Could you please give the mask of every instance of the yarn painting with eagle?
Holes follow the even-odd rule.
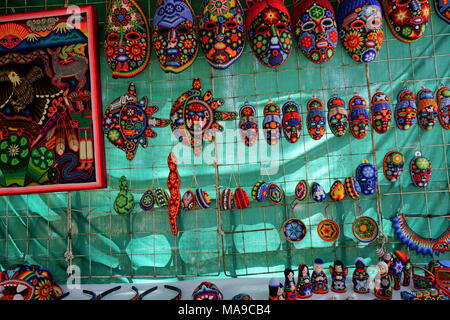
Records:
[[[5,16],[4,23],[0,23],[0,193],[23,193],[70,190],[72,185],[81,183],[92,184],[86,189],[97,188],[101,185],[96,170],[98,149],[94,144],[97,126],[93,124],[97,113],[101,113],[101,106],[98,102],[99,92],[93,92],[93,87],[98,88],[97,77],[90,77],[92,66],[90,40],[93,33],[89,20],[95,16],[95,8],[91,6],[82,6],[74,13],[67,9],[60,9],[38,12],[24,16],[17,14]],[[54,190],[50,186],[57,186]]]

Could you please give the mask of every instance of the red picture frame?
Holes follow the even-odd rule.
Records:
[[[98,30],[96,7],[92,5],[84,5],[57,9],[0,16],[0,195],[6,195],[98,189],[106,187],[106,168],[104,150],[104,138],[102,124],[102,100],[99,69]]]

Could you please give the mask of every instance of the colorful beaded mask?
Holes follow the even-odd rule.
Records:
[[[181,143],[192,147],[195,155],[199,155],[203,148],[204,140],[214,141],[214,132],[222,132],[224,129],[217,121],[224,121],[233,120],[237,117],[237,113],[233,112],[223,112],[216,110],[224,103],[222,99],[214,99],[211,91],[207,91],[203,94],[200,80],[196,77],[193,81],[192,88],[181,95],[174,103],[170,112],[171,128],[174,135]]]
[[[195,288],[192,294],[193,300],[223,300],[223,295],[219,289],[215,284],[206,281],[204,282],[203,282]]]
[[[196,31],[196,23],[194,14],[192,8],[186,0],[158,0],[156,6],[153,22],[153,33],[152,40],[156,56],[160,65],[165,72],[179,73],[191,65],[197,56],[198,46]]]
[[[148,106],[148,97],[142,97],[138,102],[136,85],[130,82],[127,93],[117,98],[110,104],[105,112],[103,120],[103,125],[106,136],[111,143],[118,148],[124,151],[128,160],[132,161],[140,144],[145,149],[148,144],[147,138],[154,138],[158,135],[151,127],[165,127],[169,125],[169,120],[152,117],[158,110],[158,106]]]
[[[0,300],[53,300],[62,295],[63,292],[61,288],[56,284],[50,271],[38,265],[22,264],[13,267],[13,268],[0,272]]]
[[[203,6],[202,17],[199,23],[199,39],[201,47],[210,65],[217,69],[226,69],[241,56],[245,44],[244,21],[244,12],[239,0],[203,0]]]
[[[308,132],[312,139],[317,140],[321,139],[325,132],[325,127],[326,123],[323,102],[319,99],[314,97],[308,101],[307,106],[307,122]]]
[[[299,50],[312,62],[320,64],[327,62],[334,56],[335,50],[338,40],[338,34],[335,19],[334,9],[328,0],[293,0],[294,5],[292,17],[292,21],[294,26],[294,33],[298,41]]]
[[[404,169],[405,160],[404,156],[401,152],[397,151],[389,151],[385,156],[383,160],[383,172],[386,179],[392,182],[397,181],[401,174]]]
[[[338,10],[337,17],[337,23],[340,39],[344,47],[352,59],[359,62],[368,63],[373,61],[377,56],[381,48],[384,34],[382,26],[382,12],[380,4],[377,0],[341,0]]]
[[[428,0],[382,0],[383,7],[386,21],[393,35],[399,40],[403,42],[410,43],[416,41],[423,35],[431,13],[430,5]]]
[[[372,124],[375,131],[380,134],[384,134],[389,130],[392,117],[392,111],[389,103],[389,99],[387,95],[380,91],[377,91],[372,98],[372,109],[371,107]]]
[[[438,107],[434,97],[434,93],[431,90],[422,88],[417,95],[418,123],[422,129],[428,131],[432,129],[436,123],[438,118]]]
[[[256,142],[258,138],[258,123],[256,117],[256,110],[251,104],[250,106],[247,101],[240,109],[239,113],[240,117],[239,123],[240,135],[243,141],[246,146],[253,146]]]
[[[280,115],[280,109],[277,105],[270,101],[264,108],[264,113],[263,128],[265,132],[265,136],[266,140],[269,145],[276,145],[281,138],[281,131],[282,123]]]
[[[443,128],[447,130],[450,130],[450,88],[443,86],[436,92],[437,101],[439,108],[439,115],[438,113],[439,120]]]
[[[302,123],[301,117],[299,113],[299,108],[298,104],[291,100],[289,100],[282,106],[283,116],[282,121],[283,127],[283,131],[286,138],[289,142],[293,143],[297,142],[299,138],[301,133]]]
[[[410,172],[412,181],[415,186],[419,188],[425,188],[430,180],[431,174],[431,163],[429,159],[423,156],[420,152],[416,152],[415,156],[410,162]]]
[[[292,36],[290,16],[289,12],[286,7],[283,0],[246,0],[247,4],[249,8],[246,20],[246,30],[250,46],[257,59],[264,65],[272,68],[276,68],[284,64],[290,55],[292,46]]]
[[[329,100],[327,104],[328,110],[328,116],[327,114],[328,123],[333,134],[337,137],[343,136],[346,133],[348,124],[348,114],[345,108],[345,103],[343,99],[334,96]]]
[[[415,99],[415,95],[412,91],[405,87],[402,91],[400,91],[397,97],[397,103],[395,109],[395,120],[398,128],[402,130],[407,130],[411,128],[414,124],[416,120],[417,110]]]
[[[450,24],[450,2],[447,0],[434,0],[434,1],[436,12],[440,18],[448,24]]]
[[[360,96],[356,95],[349,100],[350,115],[350,129],[353,136],[358,139],[363,139],[367,134],[369,130],[369,116],[366,105],[367,105],[365,99]]]
[[[121,77],[128,78],[136,75],[145,69],[150,58],[150,35],[149,26],[145,15],[135,0],[110,0],[110,4],[105,24],[104,48],[107,61],[111,68],[113,78]]]
[[[368,162],[369,161],[365,160],[356,168],[355,174],[355,178],[358,182],[360,186],[362,193],[366,195],[370,195],[374,193],[376,189],[378,179],[378,175],[376,167]]]

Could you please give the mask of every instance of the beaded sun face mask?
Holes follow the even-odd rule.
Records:
[[[377,0],[343,0],[339,6],[337,16],[337,23],[339,32],[339,36],[344,47],[352,59],[359,62],[368,63],[373,61],[378,55],[382,45],[384,34],[382,26],[382,12],[381,7]]]

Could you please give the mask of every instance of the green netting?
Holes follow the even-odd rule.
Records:
[[[327,191],[335,179],[342,179],[354,174],[356,166],[365,158],[378,167],[380,189],[376,196],[362,196],[359,203],[363,214],[375,218],[389,239],[387,250],[402,249],[410,254],[412,263],[426,263],[432,258],[409,250],[395,236],[389,219],[397,212],[424,215],[448,214],[450,203],[449,164],[449,134],[439,124],[429,133],[416,126],[410,131],[401,131],[394,126],[384,135],[370,133],[362,140],[356,140],[349,134],[341,138],[334,137],[329,128],[321,141],[313,141],[307,134],[305,121],[300,141],[293,145],[283,139],[277,148],[268,148],[262,136],[255,149],[245,148],[236,130],[238,120],[222,123],[228,133],[204,151],[204,162],[180,163],[181,191],[203,187],[213,197],[213,207],[179,214],[179,233],[176,238],[171,234],[166,210],[157,208],[148,213],[137,209],[129,216],[119,216],[114,212],[113,203],[118,191],[118,181],[123,174],[128,177],[136,202],[147,188],[165,187],[168,174],[167,156],[176,144],[169,128],[158,129],[158,138],[151,139],[147,149],[139,149],[132,163],[125,159],[125,154],[106,141],[108,188],[101,190],[0,197],[0,262],[3,268],[26,261],[48,267],[60,281],[66,279],[67,222],[71,216],[73,263],[81,269],[82,283],[142,281],[156,278],[179,279],[212,276],[218,277],[255,276],[281,272],[288,266],[295,268],[300,263],[311,265],[314,258],[321,257],[326,265],[338,258],[351,267],[356,257],[365,257],[370,264],[375,264],[377,243],[364,244],[356,241],[352,234],[352,223],[358,215],[358,202],[349,199],[336,203],[329,201],[319,204],[310,201],[295,207],[294,216],[302,219],[308,227],[307,237],[299,244],[289,244],[281,235],[280,231],[284,221],[291,216],[290,204],[294,198],[294,187],[301,178],[320,183]],[[449,27],[433,11],[425,35],[415,43],[407,44],[396,40],[385,24],[385,38],[379,57],[367,67],[351,60],[339,43],[333,60],[321,66],[313,64],[295,49],[286,63],[274,71],[257,62],[248,45],[240,59],[227,70],[215,70],[209,67],[201,51],[193,65],[180,74],[166,74],[160,69],[153,51],[148,69],[132,79],[136,83],[139,96],[148,96],[150,103],[159,106],[160,110],[155,116],[168,119],[173,100],[190,88],[194,77],[200,77],[204,89],[212,89],[215,97],[225,99],[223,111],[238,111],[246,99],[257,108],[260,126],[264,106],[271,99],[280,106],[290,97],[300,104],[302,120],[306,120],[306,103],[314,94],[325,102],[335,93],[348,101],[356,91],[368,101],[378,88],[389,95],[394,109],[396,95],[406,84],[417,93],[422,85],[436,92],[441,82],[450,83],[450,66]],[[261,178],[279,184],[288,196],[283,204],[276,205],[267,200],[262,203],[252,202],[250,209],[218,212],[216,208],[216,174],[211,160],[217,153],[220,188],[240,186],[250,194],[253,184]],[[425,191],[412,186],[408,171],[404,172],[399,182],[390,184],[384,177],[382,171],[382,158],[389,150],[400,150],[408,163],[418,149],[431,160],[433,168],[431,182]],[[100,46],[103,107],[127,90],[128,80],[112,78]],[[5,0],[0,5],[0,13],[22,12],[64,6],[65,0]],[[424,237],[436,238],[450,226],[447,218],[409,218],[408,223],[413,230]],[[339,223],[342,232],[335,243],[320,240],[316,231],[317,224],[325,218],[324,209],[328,203],[327,215]],[[100,44],[102,40],[106,1],[68,1],[77,5],[92,3],[98,8]],[[156,1],[140,0],[140,5],[151,23]],[[198,14],[201,0],[192,0],[193,9]],[[193,154],[189,149],[183,148],[183,154]],[[448,259],[449,254],[441,254],[439,258]],[[68,216],[68,202],[72,212]]]

